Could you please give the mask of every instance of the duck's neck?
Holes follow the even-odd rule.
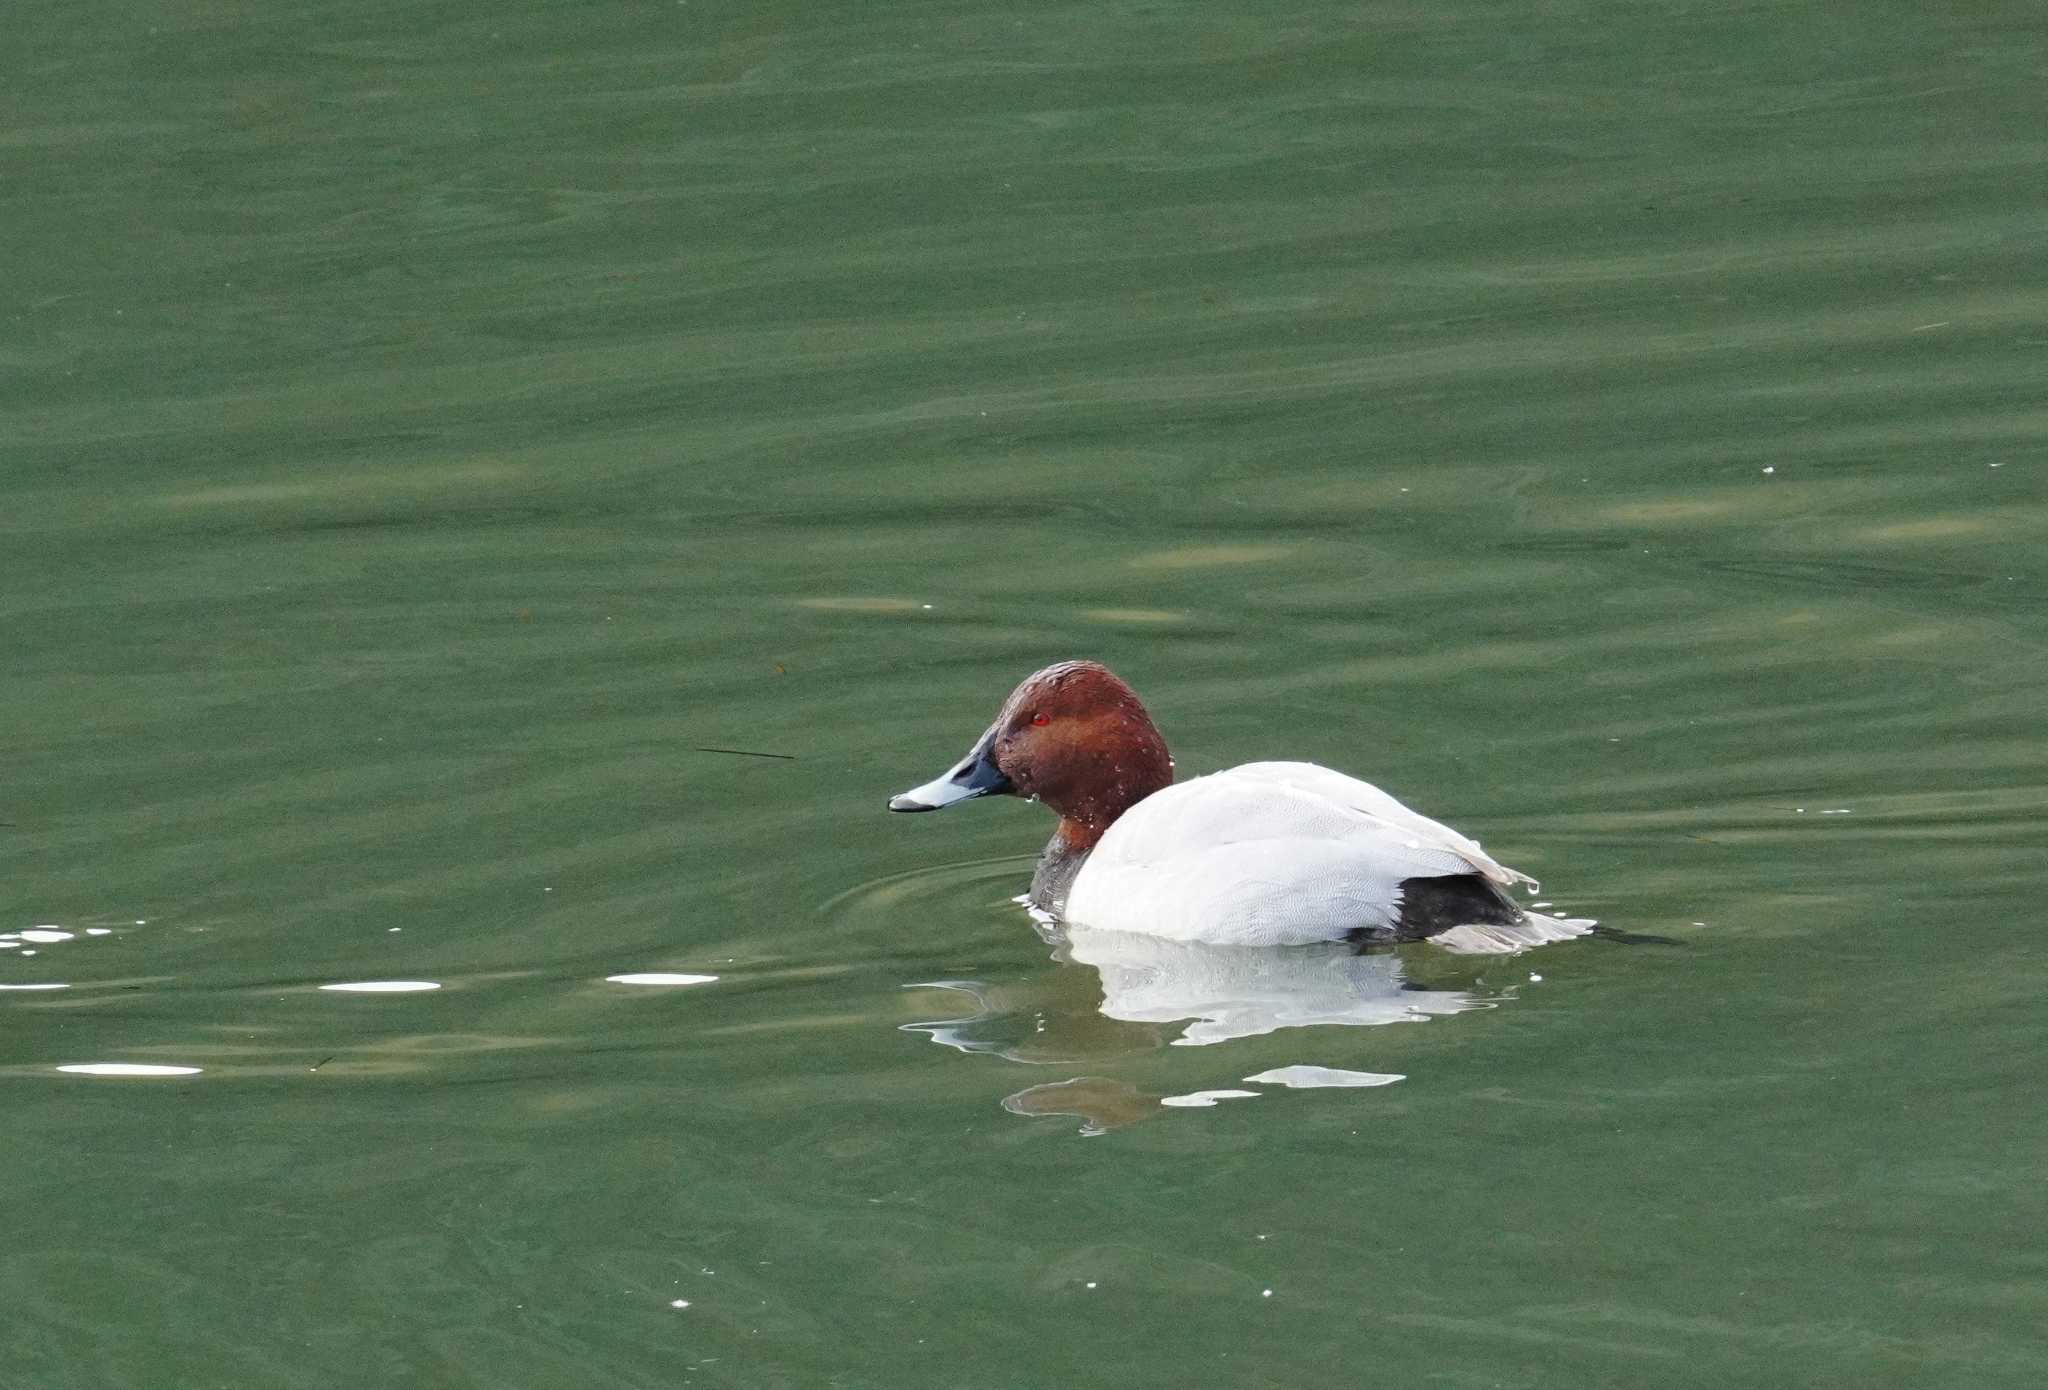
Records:
[[[1173,782],[1174,764],[1164,740],[1135,696],[1122,686],[1122,696],[1074,741],[1078,752],[1064,761],[1057,776],[1039,776],[1031,791],[1061,818],[1037,865],[1030,897],[1034,904],[1052,913],[1062,912],[1069,888],[1103,835],[1129,808]]]
[[[1086,833],[1086,828],[1063,818],[1037,861],[1029,895],[1034,906],[1057,915],[1063,912],[1069,891],[1101,832]]]
[[[1110,822],[1098,823],[1064,815],[1037,861],[1029,898],[1035,906],[1058,915],[1063,913],[1070,888]]]

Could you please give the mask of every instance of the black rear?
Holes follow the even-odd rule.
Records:
[[[1430,877],[1412,877],[1402,881],[1399,914],[1394,931],[1358,929],[1351,934],[1354,941],[1389,940],[1408,941],[1426,938],[1459,925],[1514,925],[1524,920],[1524,914],[1498,886],[1476,873]]]

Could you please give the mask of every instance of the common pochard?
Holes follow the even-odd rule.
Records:
[[[1247,945],[1287,945],[1329,940],[1384,941],[1432,938],[1462,951],[1506,951],[1587,934],[1594,923],[1524,912],[1508,891],[1537,881],[1488,857],[1477,842],[1412,810],[1374,786],[1318,765],[1296,762],[1255,762],[1174,785],[1174,765],[1164,740],[1130,686],[1099,663],[1072,660],[1050,666],[1023,680],[964,758],[947,773],[888,801],[893,812],[926,811],[997,793],[1044,802],[1061,817],[1035,868],[1029,899],[1066,923],[1181,940]]]

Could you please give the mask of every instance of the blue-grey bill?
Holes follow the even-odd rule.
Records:
[[[995,728],[991,727],[960,762],[940,777],[892,797],[887,808],[898,813],[937,810],[959,801],[1010,791],[1013,785],[994,761]]]

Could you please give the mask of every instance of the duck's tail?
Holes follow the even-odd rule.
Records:
[[[1428,938],[1432,943],[1457,954],[1512,954],[1540,945],[1573,939],[1590,934],[1596,926],[1596,920],[1549,916],[1540,912],[1524,912],[1520,921],[1512,923],[1478,923],[1458,925]]]

